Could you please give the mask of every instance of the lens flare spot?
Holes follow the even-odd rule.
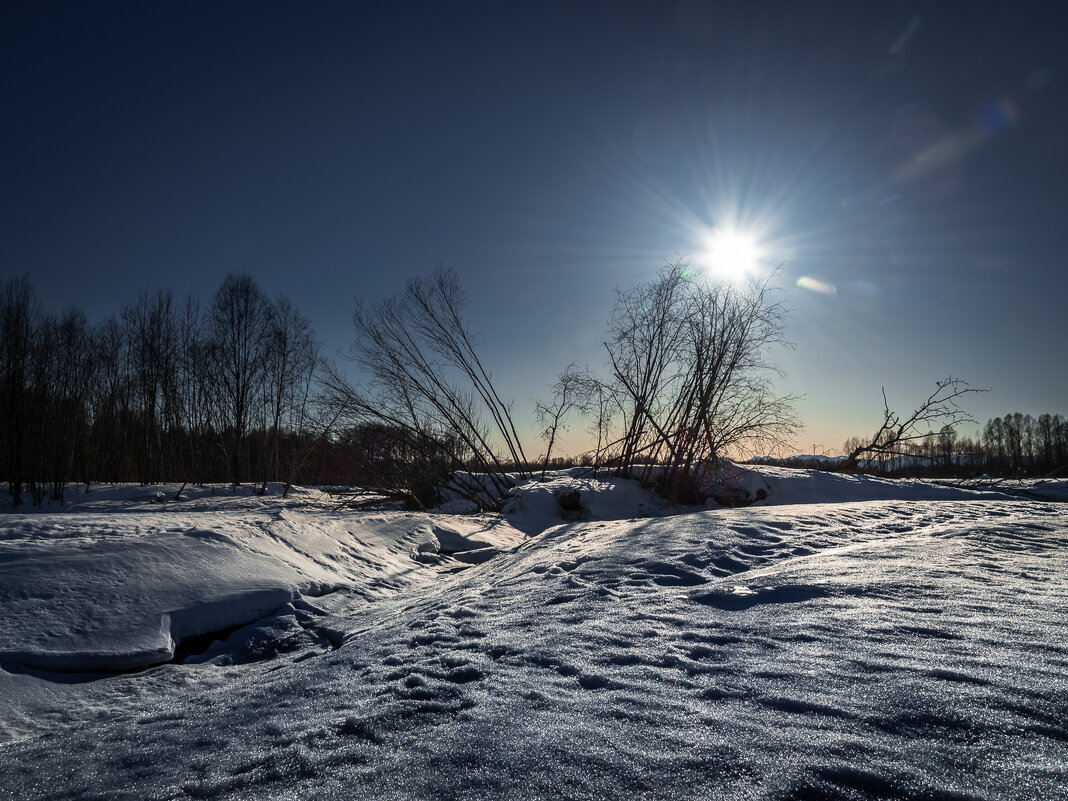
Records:
[[[832,283],[824,281],[808,276],[803,276],[797,279],[796,284],[798,287],[812,292],[829,296],[837,296],[837,287]]]
[[[1003,133],[1019,122],[1019,111],[1016,105],[1011,99],[1003,97],[985,105],[979,114],[981,127],[991,134],[995,135]]]

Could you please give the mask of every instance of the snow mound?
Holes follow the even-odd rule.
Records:
[[[537,533],[557,525],[578,520],[617,520],[632,519],[668,513],[670,509],[665,502],[648,489],[640,486],[636,481],[604,475],[593,475],[588,469],[575,468],[570,470],[549,473],[545,481],[530,479],[519,483],[514,491],[514,498],[504,510],[504,517],[508,524],[529,534]],[[579,509],[572,513],[561,508],[560,496],[572,492],[579,492]]]
[[[307,497],[286,504],[279,499],[206,496],[161,508],[150,501],[132,507],[122,493],[115,493],[116,513],[96,511],[5,515],[0,551],[0,662],[10,668],[73,673],[130,671],[172,660],[183,641],[240,627],[274,614],[285,604],[345,587],[370,600],[396,591],[399,587],[431,580],[434,573],[411,558],[421,548],[432,553],[470,552],[467,562],[483,561],[522,536],[514,530],[501,526],[480,535],[481,518],[457,518],[454,525],[403,512],[359,516],[309,504]]]

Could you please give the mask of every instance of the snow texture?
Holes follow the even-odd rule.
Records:
[[[311,489],[286,500],[199,492],[180,502],[153,503],[145,489],[100,487],[64,506],[0,519],[0,799],[362,798],[1057,799],[1068,785],[1068,520],[1062,504],[936,485],[763,468],[760,480],[742,473],[739,484],[769,488],[759,507],[669,508],[632,482],[566,473],[523,485],[500,516],[350,511]],[[555,498],[577,488],[582,508],[563,513]]]

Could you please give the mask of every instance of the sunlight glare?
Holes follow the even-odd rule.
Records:
[[[722,277],[733,280],[740,280],[758,271],[763,255],[756,237],[749,233],[734,229],[716,229],[707,234],[706,249],[702,257],[703,265],[712,272]]]

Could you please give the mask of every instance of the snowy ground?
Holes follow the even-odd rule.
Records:
[[[62,507],[0,516],[0,799],[265,798],[806,798],[1068,799],[1068,515],[1063,504],[945,487],[767,468],[768,506],[692,511],[665,508],[631,483],[570,478],[525,485],[506,514],[472,516],[346,511],[323,493],[303,489],[287,500],[197,491],[181,502],[153,503],[145,489],[100,487]],[[576,484],[586,507],[565,521],[553,495]]]

